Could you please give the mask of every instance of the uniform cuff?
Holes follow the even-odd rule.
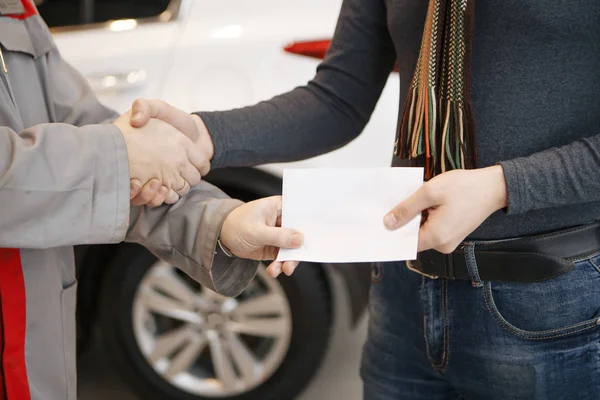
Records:
[[[129,190],[129,163],[126,145],[121,131],[113,124],[101,125],[102,129],[98,129],[98,124],[80,128],[85,131],[89,129],[89,132],[82,132],[82,135],[95,135],[95,151],[102,156],[97,157],[95,164],[94,187],[92,202],[92,225],[97,233],[103,236],[92,241],[106,243],[117,243],[124,240],[128,227],[130,205]]]
[[[209,288],[218,293],[225,296],[232,297],[239,295],[245,289],[255,276],[258,268],[258,262],[234,257],[230,257],[219,249],[217,241],[220,235],[222,225],[229,214],[236,208],[244,203],[238,200],[231,199],[227,200],[222,200],[219,208],[213,216],[214,226],[205,230],[198,244],[202,243],[204,246],[203,273],[207,275],[207,280],[210,284]]]

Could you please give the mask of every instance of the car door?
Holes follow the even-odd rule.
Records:
[[[188,0],[37,0],[38,9],[50,27],[56,42],[64,58],[86,77],[102,102],[108,106],[122,112],[129,108],[132,101],[139,97],[159,97],[166,73],[172,58],[173,47],[185,21],[185,7]]]

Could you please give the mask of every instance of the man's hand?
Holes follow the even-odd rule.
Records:
[[[237,208],[231,212],[224,222],[221,233],[221,243],[231,252],[238,257],[257,260],[275,260],[280,248],[299,248],[303,243],[303,235],[295,230],[281,228],[281,212],[282,202],[280,196],[275,196],[248,203]],[[287,262],[273,262],[267,269],[268,274],[273,277],[277,277],[282,271],[287,275],[291,275],[299,262],[285,261]]]
[[[148,183],[153,186],[160,185],[164,186],[157,188],[158,199],[154,199],[150,205],[160,205],[172,192],[179,196],[183,196],[189,191],[190,187],[198,184],[201,179],[199,170],[203,165],[203,157],[190,139],[172,126],[158,119],[152,119],[142,128],[134,128],[129,123],[131,113],[125,113],[113,123],[121,130],[126,143],[129,160],[130,178],[132,182],[131,189],[133,193],[133,182]]]
[[[384,218],[384,223],[388,229],[396,229],[402,226],[419,214],[425,211],[419,234],[418,251],[433,249],[443,253],[450,253],[456,249],[461,242],[494,212],[507,206],[507,191],[502,166],[495,166],[476,170],[456,170],[439,175],[423,185],[415,194],[405,201],[399,204],[388,214]]]
[[[196,149],[202,158],[202,164],[200,170],[201,175],[204,176],[210,171],[210,162],[214,153],[214,146],[209,131],[201,119],[196,115],[191,115],[160,100],[144,99],[137,99],[132,106],[130,125],[140,128],[144,126],[153,118],[161,120],[169,124],[186,135],[195,145]],[[164,192],[166,188],[157,187],[157,181],[152,181],[148,182],[144,185],[139,181],[131,181],[131,192],[133,200],[132,204],[145,204],[149,202],[156,203],[161,197],[161,190]],[[175,203],[179,198],[175,192],[171,191],[165,200],[169,204]]]

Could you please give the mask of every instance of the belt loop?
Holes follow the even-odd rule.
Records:
[[[453,253],[452,253],[445,255],[444,260],[445,258],[445,266],[446,278],[450,280],[454,280],[455,278],[454,268],[453,261]]]
[[[475,243],[469,242],[463,244],[466,265],[471,281],[473,287],[482,287],[483,283],[480,278],[474,250],[475,250]]]

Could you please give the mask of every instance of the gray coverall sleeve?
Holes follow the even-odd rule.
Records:
[[[76,126],[82,126],[92,124],[110,123],[118,118],[119,114],[100,103],[96,95],[84,77],[68,63],[62,58],[58,50],[55,48],[47,54],[48,70],[51,77],[49,81],[50,89],[50,100],[52,104],[53,115],[52,116],[53,122],[59,122]]]
[[[204,285],[222,294],[233,295],[241,292],[253,277],[258,263],[215,254],[216,242],[223,222],[230,211],[242,202],[229,199],[216,188],[204,183],[173,207],[164,206],[156,209],[131,207],[129,196],[129,162],[124,138],[118,128],[111,124],[102,124],[118,117],[116,113],[101,104],[83,77],[62,59],[57,49],[53,48],[46,55],[47,93],[39,92],[47,101],[47,115],[40,113],[40,121],[51,121],[18,131],[8,126],[0,126],[0,205],[0,247],[41,249],[83,244],[117,243],[125,239],[143,244],[160,257],[185,271]]]
[[[188,195],[172,206],[163,206],[155,208],[131,206],[130,228],[125,241],[138,243],[147,248],[159,258],[180,268],[199,283],[222,295],[229,296],[236,296],[246,287],[256,274],[258,262],[231,257],[215,251],[223,222],[231,211],[243,203],[238,200],[229,199],[222,191],[203,181],[199,186],[195,187]]]
[[[62,59],[57,49],[53,48],[45,55],[47,66],[47,93],[40,92],[40,96],[46,96],[51,123],[40,124],[18,132],[6,126],[0,127],[0,222],[0,247],[27,248],[48,248],[78,244],[119,242],[124,237],[128,227],[129,203],[129,167],[125,142],[118,128],[109,124],[97,124],[117,117],[114,112],[101,105],[84,78]]]
[[[111,125],[91,125],[80,128],[65,124],[53,123],[38,125],[18,133],[7,127],[0,127],[0,219],[0,247],[17,248],[49,248],[79,244],[120,242],[126,233],[129,210],[129,177],[126,145],[119,129]]]

